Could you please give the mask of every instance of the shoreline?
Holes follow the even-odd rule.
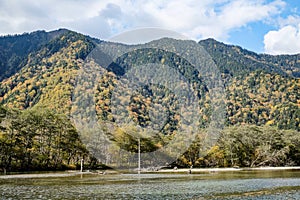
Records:
[[[225,172],[244,171],[273,171],[292,170],[300,170],[300,166],[295,166],[293,167],[264,167],[246,168],[191,168],[193,169],[188,168],[170,169],[164,169],[156,171],[156,172],[161,173],[183,173],[183,172],[187,173],[191,171],[191,172],[198,173],[203,173],[207,172],[211,173],[216,172]]]
[[[155,173],[191,173],[196,173],[194,174],[201,173],[207,173],[228,172],[250,171],[275,171],[296,170],[300,170],[300,166],[296,166],[294,167],[267,167],[245,168],[194,168],[190,169],[190,168],[168,169],[163,169],[156,171],[141,171],[145,174],[150,173],[154,174]],[[82,172],[78,171],[63,171],[59,172],[41,173],[32,174],[34,173],[29,173],[27,174],[23,172],[20,172],[20,174],[16,174],[0,175],[0,179],[12,179],[17,178],[15,179],[22,178],[59,178],[75,176],[80,175],[103,175],[106,173],[100,172],[94,172],[86,171]],[[113,170],[107,173],[107,175],[118,174],[123,174]]]
[[[79,175],[85,174],[89,174],[91,172],[75,172],[61,171],[63,172],[58,172],[52,173],[54,172],[44,173],[28,173],[28,174],[21,172],[23,173],[18,174],[14,174],[0,175],[0,179],[5,179],[22,178],[54,178],[67,177]]]

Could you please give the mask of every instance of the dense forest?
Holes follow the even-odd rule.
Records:
[[[276,55],[276,56],[265,54],[258,54],[254,52],[249,51],[238,46],[231,45],[227,45],[219,42],[213,39],[207,39],[199,42],[209,54],[210,54],[217,65],[223,73],[233,76],[244,74],[258,70],[262,70],[269,73],[273,72],[281,75],[290,76],[297,78],[300,78],[300,54],[290,55]]]
[[[194,70],[191,64],[174,53],[150,48],[132,51],[121,56],[110,65],[94,86],[90,79],[83,80],[78,84],[81,89],[89,88],[94,94],[95,109],[99,121],[108,121],[113,123],[119,119],[114,116],[117,112],[119,116],[128,115],[133,122],[141,127],[148,127],[151,123],[150,114],[157,116],[164,112],[166,120],[158,135],[151,140],[142,140],[142,151],[152,151],[160,147],[182,129],[184,116],[188,116],[190,112],[181,112],[178,106],[180,102],[174,93],[167,88],[156,84],[145,85],[136,89],[133,94],[126,86],[131,82],[121,79],[124,73],[131,71],[131,65],[146,65],[150,63],[156,63],[169,66],[180,73],[189,82],[177,84],[181,87],[179,95],[184,95],[184,88],[191,88],[197,98],[197,105],[201,108],[197,114],[199,133],[196,140],[190,147],[174,164],[180,166],[216,167],[239,166],[243,167],[299,165],[300,151],[300,77],[300,55],[289,55],[273,56],[251,52],[238,47],[224,44],[211,39],[198,42],[210,55],[221,73],[226,95],[225,104],[225,128],[220,131],[220,137],[216,144],[209,149],[203,150],[201,143],[209,125],[212,112],[212,101],[203,76]],[[86,67],[85,59],[101,41],[66,29],[51,32],[39,31],[28,34],[0,37],[0,103],[1,107],[0,128],[0,171],[45,170],[76,168],[80,159],[84,158],[87,165],[94,168],[99,162],[106,163],[92,156],[91,148],[84,146],[76,129],[72,123],[71,116],[85,108],[79,105],[81,100],[74,90],[78,86],[77,77],[80,71]],[[128,134],[118,131],[110,131],[108,137],[122,148],[137,153],[137,141]],[[98,68],[97,61],[91,61],[90,65]],[[126,109],[120,106],[114,105],[127,105]]]
[[[77,131],[66,116],[61,114],[58,114],[46,108],[35,108],[22,111],[0,107],[0,143],[1,147],[0,152],[0,168],[5,171],[23,171],[46,170],[54,170],[79,169],[81,159],[85,159],[85,166],[88,168],[96,168],[98,162],[88,151],[80,139]]]
[[[196,141],[184,155],[175,164],[186,166],[205,167],[251,167],[274,166],[299,166],[300,152],[300,135],[298,131],[292,130],[281,130],[277,128],[266,125],[265,126],[247,125],[233,126],[227,127],[221,131],[220,137],[215,145],[206,152],[201,152],[201,137],[200,135]]]

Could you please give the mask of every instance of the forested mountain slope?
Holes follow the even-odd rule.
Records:
[[[8,36],[4,36],[0,37],[0,61],[1,59],[0,66],[0,81],[11,76],[12,75],[17,72],[26,65],[28,58],[29,54],[36,54],[39,49],[44,45],[48,44],[52,40],[57,37],[58,37],[62,34],[68,32],[64,28],[59,30],[50,32],[41,31],[37,31],[32,33],[28,33],[20,35]]]
[[[27,43],[31,44],[31,40],[35,41],[34,44],[38,43],[39,49],[26,55],[26,57],[21,61],[24,62],[22,68],[10,77],[2,81],[0,88],[0,101],[4,104],[10,107],[14,107],[20,109],[25,109],[38,104],[56,109],[58,112],[67,114],[70,108],[70,100],[74,84],[74,80],[76,76],[76,72],[81,66],[85,57],[95,46],[91,38],[69,31],[64,30],[62,34],[61,31],[51,33],[58,36],[43,45],[40,44],[32,38]],[[37,34],[44,35],[44,32],[38,32]],[[16,64],[18,65],[13,66],[17,68],[21,65]],[[19,40],[18,35],[15,40]]]
[[[11,36],[3,37],[0,41],[1,53],[5,49],[6,57],[1,60],[1,69],[6,75],[1,73],[2,77],[12,75],[8,78],[1,81],[0,88],[0,103],[7,106],[22,109],[30,108],[37,104],[53,108],[59,112],[68,114],[70,110],[71,98],[78,69],[82,67],[84,59],[99,41],[83,35],[67,30],[60,30],[48,33],[40,31],[19,36]],[[231,125],[248,123],[259,125],[269,124],[278,126],[282,128],[299,130],[299,111],[300,101],[299,78],[300,60],[299,55],[291,55],[273,56],[251,52],[236,46],[226,45],[211,39],[207,39],[199,42],[211,56],[223,74],[227,97],[227,124]],[[111,93],[113,88],[111,78],[120,72],[113,69],[111,74],[102,80],[106,86],[97,88],[101,90],[96,92],[96,99],[101,99],[101,91]],[[128,57],[140,56],[138,59],[131,59],[131,61],[138,62],[149,59],[147,53],[143,52],[137,53]],[[170,66],[179,60],[170,54],[164,62]],[[103,102],[96,100],[96,107],[100,113],[106,113]],[[7,64],[8,60],[15,55],[19,55],[23,57],[19,62]],[[123,67],[125,71],[126,63],[120,61],[118,70]],[[161,57],[157,51],[153,56]],[[156,61],[153,57],[151,62]],[[127,60],[126,55],[123,59]]]
[[[233,145],[224,140],[220,140],[218,145],[209,151],[208,157],[199,159],[199,144],[195,144],[184,156],[179,163],[184,166],[197,163],[202,166],[227,166],[240,165],[245,166],[268,165],[293,165],[300,156],[299,141],[296,134],[300,129],[300,55],[285,55],[275,56],[254,53],[237,46],[227,45],[211,39],[198,42],[210,55],[220,71],[224,82],[226,97],[225,101],[226,109],[225,130],[222,136],[233,141],[240,139],[239,129],[244,133],[248,131],[258,136],[257,141],[250,142],[250,137],[239,143],[243,146],[248,142],[251,147],[243,147],[245,151],[250,148],[252,152],[244,152],[250,157],[244,158],[240,157],[241,146],[236,146],[235,152],[236,160],[229,161],[230,153],[227,148]],[[72,112],[80,111],[71,104],[81,100],[74,98],[74,91],[79,70],[85,67],[84,63],[87,56],[101,41],[72,31],[63,29],[51,32],[38,31],[33,33],[14,36],[0,37],[0,104],[5,110],[16,109],[24,111],[13,111],[14,115],[21,114],[16,119],[16,124],[30,119],[30,113],[37,115],[39,109],[51,109],[51,114],[55,120],[57,114],[66,116],[62,121],[69,118]],[[143,128],[151,123],[150,113],[158,114],[161,110],[153,108],[163,108],[167,119],[160,132],[165,136],[170,137],[178,131],[181,124],[181,114],[177,107],[179,101],[168,88],[153,84],[139,88],[129,101],[121,97],[131,94],[132,90],[119,93],[115,90],[121,82],[120,77],[130,69],[130,63],[139,64],[158,63],[170,66],[178,71],[190,81],[187,86],[195,91],[200,109],[199,114],[199,128],[203,129],[208,125],[211,113],[211,100],[208,95],[208,89],[200,74],[196,72],[188,62],[172,53],[159,50],[144,49],[130,52],[115,60],[93,88],[96,112],[99,120],[106,120],[114,122],[113,109],[119,109],[119,107],[112,108],[111,97],[121,96],[113,100],[128,103],[128,112],[132,120]],[[13,116],[8,123],[0,121],[0,139],[1,145],[6,145],[9,140],[6,133],[16,129],[11,124]],[[121,144],[124,138],[131,142],[127,147],[132,151],[136,151],[136,141],[123,133],[117,132],[114,139]],[[147,146],[145,151],[158,148],[164,144],[161,137],[154,141],[144,141]],[[267,146],[261,140],[265,137],[272,142],[281,141],[283,145]],[[88,156],[84,146],[79,142],[74,148]],[[18,160],[15,169],[26,168],[26,164]],[[30,128],[23,123],[16,132],[23,130],[30,132]],[[277,159],[267,162],[263,159],[269,159],[272,154],[278,153]],[[251,160],[258,151],[265,151],[269,153],[259,155],[255,160]],[[78,164],[80,153],[72,157],[73,163]],[[67,158],[62,156],[60,165],[65,167]],[[87,79],[79,84],[86,85],[92,84]],[[34,134],[32,140],[37,143],[39,136]],[[286,135],[295,137],[295,141],[288,140]],[[31,146],[23,146],[26,151],[30,152]],[[279,134],[280,138],[272,138],[272,134]],[[53,151],[61,151],[60,147],[55,146]],[[165,39],[155,42],[164,42],[169,41]],[[222,155],[218,162],[215,158]],[[6,153],[2,152],[5,160]],[[39,163],[38,159],[32,162]],[[38,156],[41,151],[34,154]],[[42,117],[47,117],[45,112]]]
[[[276,55],[276,56],[265,54],[258,54],[254,52],[249,51],[238,46],[224,44],[213,39],[207,39],[199,42],[204,48],[212,57],[215,62],[222,72],[229,74],[234,76],[240,74],[244,74],[252,71],[261,70],[271,73],[271,72],[278,73],[282,75],[288,75],[296,78],[300,78],[300,54],[292,55]]]

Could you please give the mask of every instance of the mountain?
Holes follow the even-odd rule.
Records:
[[[292,77],[299,78],[300,76],[300,54],[292,55],[276,55],[276,56],[264,54],[259,54],[249,51],[238,46],[232,45],[227,45],[223,43],[217,41],[213,39],[207,39],[199,42],[203,47],[212,57],[216,64],[220,69],[224,73],[229,74],[234,76],[258,70],[262,70],[269,73],[277,73],[281,75],[288,75]]]
[[[76,72],[80,67],[83,59],[95,46],[96,40],[74,32],[66,30],[59,30],[48,33],[41,31],[19,36],[9,36],[3,38],[3,42],[6,46],[10,40],[12,44],[19,44],[25,46],[22,48],[13,46],[6,51],[11,53],[6,55],[7,58],[13,57],[15,53],[20,56],[21,61],[13,66],[9,63],[7,68],[2,68],[6,73],[3,77],[10,75],[10,77],[3,80],[0,87],[0,103],[20,109],[25,109],[40,104],[47,105],[48,107],[57,109],[61,113],[67,113],[69,107],[73,84]],[[5,66],[6,61],[11,59],[4,59],[3,64]],[[33,46],[28,49],[27,46]]]
[[[281,55],[275,56],[264,54],[258,54],[244,49],[238,46],[224,44],[212,39],[208,39],[199,42],[210,55],[216,64],[224,74],[225,77],[230,77],[230,81],[227,86],[227,94],[228,98],[227,109],[227,121],[229,125],[240,124],[257,124],[255,125],[274,124],[280,128],[289,129],[294,129],[299,130],[299,118],[300,114],[299,110],[300,102],[299,74],[300,70],[300,54],[294,55]]]
[[[198,126],[203,129],[208,126],[212,112],[212,104],[219,105],[223,102],[213,102],[210,98],[208,92],[209,90],[202,75],[193,69],[191,64],[177,55],[163,50],[143,49],[136,49],[123,55],[109,65],[107,70],[95,86],[91,85],[92,73],[78,84],[77,79],[79,72],[87,67],[84,63],[87,57],[101,40],[93,38],[65,29],[61,29],[53,32],[38,31],[28,34],[0,37],[0,104],[7,109],[34,110],[41,108],[50,109],[56,113],[66,115],[68,119],[73,113],[79,113],[83,110],[88,113],[92,113],[91,108],[86,107],[81,100],[91,92],[95,94],[94,96],[96,113],[99,120],[105,120],[113,123],[119,119],[114,116],[117,112],[119,117],[126,116],[141,127],[151,126],[151,117],[161,115],[166,118],[160,129],[161,135],[154,137],[154,141],[144,140],[142,151],[154,150],[162,146],[188,123],[184,123],[181,119],[190,114],[187,110],[185,113],[179,110],[180,100],[167,88],[154,83],[138,87],[135,92],[125,87],[132,83],[128,80],[121,80],[125,72],[132,72],[132,65],[139,65],[151,63],[158,63],[166,65],[179,72],[188,80],[188,84],[180,82],[181,87],[192,88],[198,98],[197,103],[200,108],[197,117],[199,117]],[[256,129],[251,126],[261,127],[270,126],[276,129],[266,132],[271,134],[283,130],[293,130],[297,133],[300,129],[300,55],[285,55],[273,56],[265,54],[257,54],[237,46],[227,45],[212,39],[208,39],[198,42],[209,54],[221,73],[226,95],[225,103],[226,107],[225,125],[230,128],[236,126],[240,127],[249,126],[253,133],[263,132],[265,128]],[[124,148],[136,151],[136,141],[130,136],[123,132],[110,133],[112,139],[121,145],[122,141],[129,141],[129,145]],[[171,42],[171,39],[162,39],[148,43],[149,46],[156,43]],[[90,60],[89,65],[93,67],[100,67],[96,60]],[[230,163],[250,166],[251,161],[236,163]],[[75,88],[84,91],[84,96],[80,96]],[[177,73],[164,75],[174,79]],[[185,96],[183,88],[178,94]],[[114,47],[121,47],[121,44],[115,44]],[[186,160],[182,165],[188,165]],[[183,45],[189,45],[186,41]],[[291,161],[287,159],[285,164]],[[249,154],[254,154],[255,150]]]
[[[4,79],[9,77],[24,67],[28,59],[29,54],[35,54],[37,50],[48,43],[55,38],[68,31],[64,29],[59,30],[50,32],[41,31],[37,31],[32,33],[27,33],[20,35],[8,36],[4,36],[0,37],[0,50],[1,48],[0,57],[0,82]]]
[[[0,86],[0,103],[7,106],[22,109],[43,105],[69,115],[71,107],[71,100],[78,70],[82,68],[84,59],[100,41],[65,29],[51,32],[38,31],[30,34],[3,37],[0,41],[1,52],[5,51],[5,57],[1,63],[1,69],[4,73]],[[299,130],[299,85],[300,55],[288,55],[274,56],[263,54],[258,54],[242,49],[241,47],[223,44],[212,39],[208,39],[198,42],[209,53],[221,72],[226,85],[227,103],[227,113],[226,124],[231,125],[248,123],[257,125],[272,124],[287,129],[291,128]],[[113,84],[120,75],[120,69],[126,69],[126,61],[140,63],[147,61],[160,62],[162,52],[156,52],[150,61],[148,56],[150,52],[140,51],[123,56],[123,61],[118,60],[120,65],[115,64],[112,68],[112,73],[101,81],[106,86],[97,88],[96,105],[98,114],[109,116],[107,104],[103,102],[109,101],[109,95],[101,96],[103,92],[111,95]],[[176,60],[175,55],[165,55],[165,64],[172,65],[176,62],[185,62]],[[17,54],[22,60],[15,63],[9,62]],[[200,88],[202,80],[195,80]],[[202,98],[205,91],[200,91]],[[186,76],[193,77],[192,73]],[[209,113],[208,109],[203,113]]]

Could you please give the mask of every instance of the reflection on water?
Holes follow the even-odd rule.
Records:
[[[226,172],[210,174],[143,174],[139,176],[134,174],[109,175],[87,174],[70,177],[25,178],[4,179],[0,177],[0,200],[9,199],[284,199],[300,199],[300,171],[258,171],[254,172],[250,171],[242,171],[240,172]]]

